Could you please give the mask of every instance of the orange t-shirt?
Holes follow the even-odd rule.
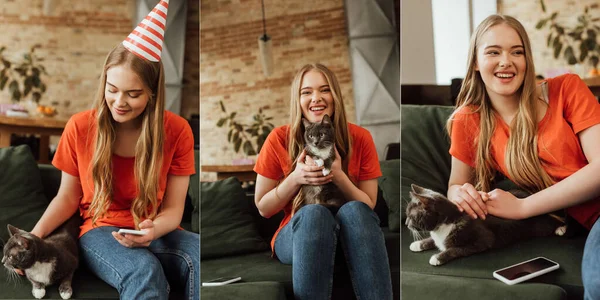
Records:
[[[348,129],[352,142],[352,146],[348,166],[348,175],[352,182],[356,184],[361,181],[378,178],[382,175],[376,149],[372,138],[368,130],[354,124],[348,123]],[[288,137],[288,125],[284,125],[276,128],[270,133],[262,147],[256,163],[254,169],[256,173],[273,180],[281,180],[291,172],[292,163],[289,158],[287,149]],[[273,237],[271,243],[271,248],[274,249],[274,242],[280,230],[290,221],[292,205],[291,200],[284,209],[284,217]]]
[[[600,105],[585,83],[577,75],[567,74],[555,78],[547,79],[548,97],[549,104],[546,114],[538,124],[538,154],[544,169],[557,183],[589,164],[582,150],[577,134],[585,129],[600,123]],[[476,139],[479,131],[479,113],[472,113],[474,107],[467,107],[456,114],[452,125],[450,154],[454,157],[475,168]],[[490,141],[492,156],[501,173],[509,179],[505,161],[505,151],[509,135],[509,127],[497,113],[496,116],[496,127]],[[600,199],[596,199],[568,208],[567,212],[581,224],[590,230],[600,213]]]
[[[57,168],[73,176],[79,177],[83,194],[79,207],[83,222],[80,228],[80,237],[93,228],[92,223],[92,217],[88,209],[93,198],[94,190],[91,169],[91,162],[95,145],[96,120],[94,110],[89,110],[73,115],[69,120],[59,142],[52,164]],[[167,182],[167,174],[179,175],[183,176],[195,174],[194,159],[193,134],[187,121],[181,117],[166,110],[164,116],[165,140],[163,150],[163,165],[159,181],[158,206],[162,202]],[[112,201],[105,216],[97,220],[95,227],[112,226],[127,228],[134,228],[133,216],[130,212],[132,201],[136,195],[136,181],[134,175],[134,167],[135,157],[123,157],[113,154],[112,162],[113,178],[113,194]]]

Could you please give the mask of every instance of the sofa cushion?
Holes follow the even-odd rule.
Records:
[[[269,246],[260,235],[254,222],[250,206],[248,204],[245,193],[241,186],[240,182],[234,176],[224,180],[213,182],[202,182],[200,192],[202,214],[201,221],[201,259],[267,250]]]
[[[401,284],[402,298],[407,299],[460,299],[469,300],[473,299],[502,300],[506,299],[555,300],[566,299],[566,292],[560,287],[552,285],[539,283],[530,283],[511,286],[505,284],[497,280],[493,280],[466,278],[449,276],[441,276],[429,275],[407,272],[402,272],[402,280]]]
[[[0,237],[3,241],[7,241],[9,237],[7,229],[7,224],[11,224],[26,231],[31,231],[42,215],[48,203],[48,199],[44,196],[44,189],[37,164],[30,150],[29,146],[25,145],[20,146],[0,148]]]
[[[201,287],[201,299],[206,300],[227,300],[250,299],[281,300],[286,300],[285,290],[282,284],[275,282],[264,281],[266,282],[246,282],[229,284],[224,286],[206,287]]]
[[[432,106],[402,105],[401,134],[401,157],[402,177],[401,181],[402,205],[401,214],[404,219],[406,205],[410,200],[409,193],[411,183],[445,194],[447,190],[451,164],[451,157],[448,152],[450,144],[448,135],[446,131],[446,121],[453,110],[451,106]]]
[[[389,210],[388,217],[388,224],[390,231],[399,232],[400,230],[401,215],[400,182],[400,160],[398,159],[393,160],[381,161],[380,164],[382,175],[378,180],[378,184],[383,194],[383,198],[387,204]]]
[[[495,280],[492,275],[493,271],[533,258],[540,256],[546,257],[561,264],[559,269],[527,281],[528,284],[532,282],[556,284],[566,291],[570,298],[577,299],[577,294],[582,298],[583,289],[581,275],[581,262],[586,236],[578,236],[574,238],[555,237],[536,238],[514,244],[507,247],[487,251],[463,258],[459,258],[440,266],[432,266],[428,263],[431,256],[440,250],[434,250],[419,252],[413,252],[409,250],[409,245],[414,241],[413,236],[407,227],[403,226],[401,234],[402,243],[401,260],[402,273],[408,272],[432,275],[441,275],[449,277],[477,278]],[[505,285],[499,281],[498,283]]]

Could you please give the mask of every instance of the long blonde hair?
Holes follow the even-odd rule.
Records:
[[[339,153],[342,160],[342,169],[347,173],[351,147],[352,142],[349,133],[344,103],[339,83],[334,73],[324,65],[316,63],[314,64],[306,64],[297,72],[292,82],[290,98],[290,116],[288,138],[288,157],[292,163],[291,172],[295,169],[297,158],[304,148],[304,128],[302,120],[302,110],[300,102],[300,92],[302,79],[306,73],[312,70],[316,70],[323,74],[326,79],[332,94],[334,106],[334,112],[331,119],[335,130],[335,145]],[[293,202],[294,212],[297,206],[296,202],[300,197],[296,197]]]
[[[135,162],[134,171],[137,194],[132,203],[130,211],[133,216],[136,228],[142,219],[152,219],[157,215],[158,207],[158,190],[163,158],[164,124],[163,125],[165,103],[164,72],[161,62],[150,62],[140,58],[129,52],[120,42],[108,55],[106,59],[93,105],[96,115],[97,129],[95,137],[96,144],[91,164],[94,187],[94,194],[89,210],[92,215],[93,225],[100,218],[105,215],[112,200],[113,184],[112,164],[113,146],[116,136],[116,123],[113,119],[105,99],[106,72],[112,67],[119,66],[125,66],[132,70],[140,79],[143,83],[144,92],[150,97],[145,109],[138,118],[141,118],[141,132],[135,147]]]
[[[506,24],[515,30],[520,37],[523,44],[526,63],[526,70],[523,83],[519,90],[520,95],[517,112],[510,126],[510,136],[506,147],[505,158],[509,177],[519,186],[531,192],[537,192],[555,183],[543,168],[537,152],[538,113],[536,109],[536,101],[539,101],[536,91],[535,71],[530,43],[527,33],[520,22],[512,17],[504,15],[490,15],[476,29],[470,40],[467,64],[467,72],[457,99],[456,109],[447,122],[447,130],[451,134],[453,118],[457,112],[473,109],[473,113],[479,113],[480,118],[479,133],[476,142],[475,182],[478,189],[485,191],[490,191],[491,182],[496,173],[495,162],[491,155],[490,141],[496,125],[494,111],[483,81],[479,72],[475,70],[479,42],[483,35],[492,27],[501,24]]]

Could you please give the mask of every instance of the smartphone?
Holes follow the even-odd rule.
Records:
[[[141,235],[145,235],[146,233],[145,231],[137,230],[123,229],[119,229],[118,232],[120,234],[124,234]]]
[[[559,264],[544,257],[539,257],[504,268],[494,271],[492,276],[509,285],[513,285],[555,270],[559,268]]]
[[[241,277],[238,277],[234,276],[232,277],[223,277],[212,280],[205,282],[202,283],[202,286],[220,286],[235,282],[241,280]]]

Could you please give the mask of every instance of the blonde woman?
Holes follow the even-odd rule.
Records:
[[[330,299],[332,290],[334,259],[336,255],[344,255],[349,269],[355,293],[359,299],[392,299],[391,278],[383,235],[379,225],[379,219],[373,210],[377,197],[377,177],[381,176],[377,154],[372,138],[368,131],[346,121],[346,114],[339,85],[333,72],[321,64],[311,64],[303,66],[297,73],[292,84],[290,102],[290,124],[275,128],[264,143],[254,169],[257,173],[255,203],[261,215],[268,218],[283,210],[285,216],[271,242],[273,252],[282,263],[292,264],[293,288],[296,299]],[[323,176],[322,167],[317,167],[304,151],[304,129],[302,117],[313,123],[320,122],[325,114],[332,116],[332,122],[336,132],[335,142],[336,156],[329,175]],[[303,184],[320,185],[333,182],[342,192],[349,202],[343,205],[334,216],[326,207],[316,204],[304,206],[292,215],[292,202]],[[343,253],[335,253],[339,240]]]
[[[586,299],[600,299],[600,284],[594,280],[600,276],[600,261],[598,255],[600,247],[600,226],[597,221],[600,211],[600,146],[600,105],[583,81],[576,75],[568,74],[536,83],[535,72],[529,39],[523,26],[513,17],[492,14],[477,27],[470,43],[467,73],[457,100],[457,108],[448,121],[448,125],[451,141],[452,168],[449,183],[448,198],[473,218],[485,218],[487,214],[513,219],[522,219],[567,208],[567,213],[584,226],[591,230],[585,246],[582,271]],[[526,198],[520,199],[507,192],[497,189],[490,191],[491,179],[499,172],[533,194]]]
[[[32,231],[36,236],[45,237],[78,210],[83,219],[80,232],[81,259],[92,272],[118,290],[121,299],[168,299],[169,289],[180,289],[187,299],[199,299],[199,235],[178,228],[182,218],[190,175],[194,173],[193,135],[190,127],[185,119],[165,110],[164,70],[161,62],[148,61],[133,53],[120,43],[108,55],[102,71],[93,109],[75,114],[67,123],[52,164],[63,172],[58,193]],[[142,236],[116,233],[121,228],[138,229],[146,233]]]

